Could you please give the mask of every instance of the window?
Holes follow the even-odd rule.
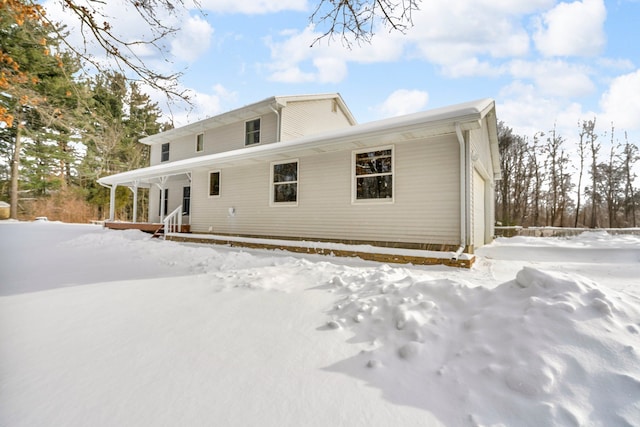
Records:
[[[272,164],[272,202],[280,204],[290,204],[297,205],[298,171],[298,164],[297,160],[292,162]]]
[[[183,201],[182,205],[183,215],[189,215],[190,213],[190,186],[187,186],[183,187]]]
[[[392,148],[382,148],[374,151],[360,152],[354,152],[355,189],[354,192],[356,201],[371,200],[378,200],[383,199],[389,201],[393,200],[393,161]]]
[[[159,216],[161,217],[167,214],[168,212],[168,194],[169,190],[165,188],[164,193],[164,212],[163,209],[163,205],[162,190],[159,190]]]
[[[161,162],[164,162],[169,160],[169,156],[170,144],[168,143],[163,143],[161,149]]]
[[[245,122],[245,145],[249,145],[256,144],[260,142],[260,118]]]
[[[209,196],[219,196],[220,194],[220,173],[221,172],[218,171],[214,172],[210,172],[209,177]]]
[[[204,134],[202,133],[197,135],[196,136],[196,152],[202,152],[204,149]]]

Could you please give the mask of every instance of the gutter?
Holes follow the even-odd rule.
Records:
[[[460,246],[453,255],[452,260],[457,260],[464,251],[466,244],[466,208],[467,204],[466,185],[467,180],[466,173],[466,147],[460,124],[459,122],[455,122],[455,127],[457,138],[460,148],[460,156],[459,154],[460,162]]]

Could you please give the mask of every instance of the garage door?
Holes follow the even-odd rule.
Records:
[[[485,182],[481,175],[474,169],[473,184],[473,227],[474,245],[476,249],[485,244]]]

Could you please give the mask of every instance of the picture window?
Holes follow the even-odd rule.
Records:
[[[354,192],[356,201],[375,200],[386,200],[388,201],[393,199],[393,152],[392,148],[383,148],[370,151],[354,153]]]

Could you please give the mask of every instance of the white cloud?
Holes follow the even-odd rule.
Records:
[[[268,39],[267,43],[271,51],[271,62],[266,66],[271,72],[271,80],[282,82],[304,82],[319,81],[322,72],[317,68],[317,63],[328,63],[330,57],[340,73],[333,73],[324,81],[337,82],[341,75],[345,77],[348,63],[366,64],[396,61],[403,57],[425,60],[440,67],[443,74],[448,77],[486,76],[495,77],[507,71],[495,60],[524,57],[530,54],[531,38],[525,22],[531,14],[543,12],[554,6],[555,0],[537,0],[525,2],[506,0],[487,0],[469,1],[432,0],[421,3],[421,9],[413,13],[413,26],[404,34],[379,27],[370,44],[354,45],[352,50],[346,49],[337,37],[329,45],[325,39],[309,48],[320,35],[310,26],[301,31],[292,30],[281,33],[279,39]],[[589,79],[584,73],[568,85],[556,85],[557,77],[547,74],[552,78],[546,87],[561,86],[574,93],[592,89]],[[551,29],[555,28],[557,7],[543,16],[548,17]],[[597,0],[584,0],[590,5]]]
[[[546,60],[535,62],[515,60],[505,66],[509,72],[515,79],[521,79],[532,80],[535,84],[538,91],[543,95],[547,96],[564,97],[585,96],[595,91],[595,86],[589,75],[590,70],[582,66],[558,60]]]
[[[497,71],[479,57],[498,58],[522,56],[528,54],[530,40],[527,32],[520,21],[522,15],[547,3],[548,0],[531,5],[526,2],[511,2],[502,9],[491,2],[453,2],[442,0],[435,0],[422,3],[422,10],[414,15],[414,27],[407,33],[407,38],[416,48],[419,56],[433,63],[441,66],[444,73],[452,77],[467,75],[489,75]]]
[[[332,62],[337,71],[324,81],[335,82],[345,76],[348,62],[366,64],[395,61],[405,56],[422,58],[441,66],[444,73],[450,77],[475,76],[496,76],[501,70],[491,63],[490,59],[527,55],[531,39],[520,21],[522,15],[548,6],[553,0],[540,0],[536,2],[509,2],[505,0],[496,5],[492,1],[484,0],[479,3],[469,1],[452,3],[447,0],[431,0],[421,4],[421,10],[413,12],[413,26],[405,34],[380,28],[369,44],[353,45],[351,50],[344,47],[338,38],[329,43],[326,39],[309,48],[320,35],[311,25],[302,31],[288,31],[280,34],[281,40],[268,39],[267,43],[271,50],[271,61],[267,67],[272,71],[271,80],[282,82],[303,82],[318,81],[327,69],[319,70],[317,64]]]
[[[344,60],[339,58],[323,57],[313,59],[313,64],[317,71],[317,77],[315,80],[321,83],[338,83],[346,78],[347,74],[347,66]]]
[[[608,90],[603,94],[600,103],[604,117],[607,123],[613,122],[617,128],[640,131],[640,95],[640,70],[636,70],[635,72],[617,77],[611,83]]]
[[[445,69],[444,69],[447,76],[453,78],[469,76],[480,76],[493,77],[501,74],[501,69],[493,65],[487,61],[481,61],[476,57],[472,56],[446,65]]]
[[[203,10],[221,13],[263,14],[285,11],[304,11],[308,9],[307,0],[215,0],[200,0],[199,3]]]
[[[152,101],[157,103],[162,112],[163,122],[172,122],[175,127],[185,126],[190,123],[220,114],[235,107],[237,103],[238,97],[237,93],[228,89],[220,84],[213,85],[209,92],[201,92],[182,86],[177,88],[178,91],[184,91],[189,98],[189,103],[183,100],[177,99],[169,101],[164,93],[141,82],[140,87],[143,92],[149,95]]]
[[[183,23],[181,31],[177,32],[177,37],[171,43],[171,53],[177,58],[187,62],[193,62],[209,48],[212,34],[214,30],[207,21],[198,16],[191,16]]]
[[[558,134],[572,142],[577,134],[578,124],[580,120],[593,118],[596,113],[584,111],[582,106],[575,102],[568,102],[562,99],[542,96],[533,85],[515,82],[502,89],[499,95],[500,101],[497,106],[498,119],[505,122],[507,126],[512,128],[519,134],[531,138],[538,132],[547,132],[556,126]]]
[[[209,93],[198,92],[190,89],[189,92],[191,107],[187,109],[179,109],[180,112],[173,115],[172,119],[176,127],[186,125],[193,122],[217,115],[230,109],[237,103],[237,93],[229,90],[220,84],[216,84],[211,88],[213,92]]]
[[[382,117],[390,117],[404,115],[423,110],[427,104],[429,99],[428,93],[424,91],[414,90],[399,89],[390,94],[384,102],[373,109]]]
[[[604,29],[604,24],[606,17],[606,9],[603,0],[584,0],[570,3],[559,3],[556,7],[545,13],[537,24],[537,30],[533,37],[537,48],[544,56],[595,56],[603,50],[606,40]]]
[[[371,63],[392,61],[400,58],[402,51],[395,42],[388,38],[381,38],[370,44],[354,45],[351,50],[336,40],[321,40],[314,44],[321,34],[314,31],[313,26],[308,26],[303,31],[287,30],[280,33],[285,39],[276,41],[267,37],[265,41],[271,52],[271,60],[265,67],[270,73],[269,80],[288,83],[314,82],[323,83],[337,83],[345,79],[348,71],[347,62]]]

